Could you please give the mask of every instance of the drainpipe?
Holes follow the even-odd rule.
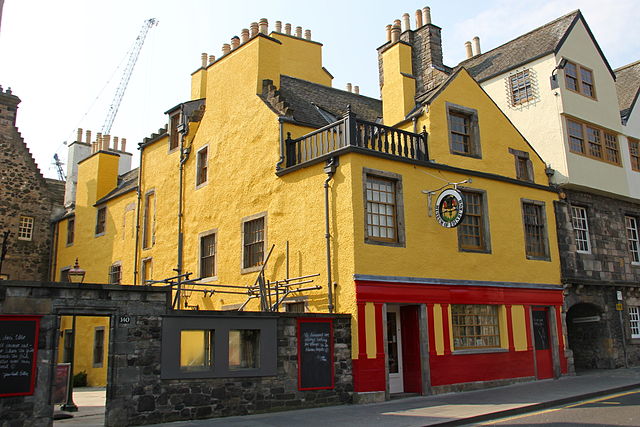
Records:
[[[136,285],[139,272],[138,269],[139,247],[140,221],[141,196],[142,192],[143,158],[143,154],[144,146],[139,144],[140,155],[138,173],[137,203],[136,214],[135,240],[134,257],[134,269],[133,284]]]
[[[334,308],[333,299],[332,277],[331,270],[331,261],[329,215],[329,183],[336,171],[336,158],[332,157],[327,163],[323,171],[328,175],[324,183],[325,207],[325,230],[326,248],[327,270],[328,307],[329,313],[333,313]]]
[[[175,270],[178,276],[177,291],[176,297],[174,300],[174,308],[180,302],[179,299],[181,291],[181,285],[182,279],[181,275],[183,270],[183,232],[182,228],[183,216],[183,185],[184,165],[189,157],[190,149],[184,149],[184,140],[188,130],[187,118],[185,117],[184,104],[181,107],[181,122],[178,128],[180,135],[180,153],[179,176],[179,187],[178,222],[177,267]]]
[[[278,161],[276,164],[276,171],[282,170],[282,166],[285,160],[285,153],[286,145],[285,147],[284,128],[282,119],[281,115],[278,119],[279,120],[280,142],[280,156]]]

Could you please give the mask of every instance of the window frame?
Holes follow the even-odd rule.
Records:
[[[575,234],[574,235],[576,242],[576,253],[588,254],[592,254],[592,246],[590,240],[589,218],[587,208],[583,206],[577,205],[571,205],[571,223]],[[580,249],[580,242],[586,242],[586,249]],[[583,223],[581,224],[585,226],[581,228],[576,228],[576,221]],[[585,239],[579,237],[580,232],[584,233],[586,237]],[[582,213],[583,215],[579,217],[576,217],[576,211]]]
[[[524,244],[526,259],[531,260],[551,261],[549,241],[548,234],[549,236],[549,228],[545,202],[536,200],[521,198],[521,206],[523,230]],[[527,217],[525,207],[526,205],[535,206],[537,211],[539,208],[540,215],[540,219],[542,223],[541,241],[543,248],[542,247],[544,253],[529,253],[529,240],[530,238],[527,229]],[[532,224],[531,225],[536,226],[536,224]]]
[[[447,117],[449,149],[451,154],[480,159],[482,158],[482,153],[480,139],[479,123],[478,110],[471,108],[447,102],[445,104]],[[469,120],[469,153],[461,152],[454,149],[454,143],[452,134],[454,133],[452,125],[452,116],[466,116]]]
[[[501,315],[500,310],[501,306],[498,304],[451,304],[451,324],[452,328],[451,333],[453,344],[451,349],[455,352],[464,352],[487,351],[487,350],[498,351],[503,350],[501,339],[501,328],[500,321]],[[456,339],[468,338],[469,337],[495,337],[496,345],[456,346]],[[495,328],[493,334],[478,334],[456,336],[456,331],[462,330],[470,327],[473,328],[478,327],[482,328],[487,327]],[[477,323],[456,323],[454,319],[457,317],[463,317],[480,318],[489,316],[494,318],[494,322],[489,324]],[[478,308],[485,307],[491,307],[494,312],[489,314],[479,311],[475,311],[471,313],[455,313],[455,307],[469,307],[469,306]]]
[[[629,153],[631,168],[635,171],[640,172],[640,140],[635,138],[627,137]]]
[[[109,272],[108,276],[109,280],[108,283],[114,285],[121,285],[122,283],[122,264],[119,260],[118,262],[112,263],[109,267]],[[117,281],[113,281],[117,273]]]
[[[516,179],[527,182],[535,182],[533,163],[528,152],[521,150],[516,149],[509,147],[508,152],[514,156],[514,163],[516,175]],[[524,162],[524,169],[526,172],[526,177],[523,173],[523,167],[522,162]]]
[[[487,194],[485,190],[465,187],[457,187],[463,195],[465,203],[465,215],[460,223],[457,227],[458,243],[458,251],[461,252],[484,253],[492,253],[491,243],[490,228]],[[481,239],[482,241],[480,247],[465,247],[463,243],[463,226],[467,225],[466,223],[468,215],[475,216],[480,216],[480,222],[479,229],[481,233]],[[481,212],[480,215],[470,214],[469,209],[470,204],[467,196],[471,194],[478,196],[481,204],[480,208]]]
[[[25,215],[21,215],[19,219],[17,238],[18,240],[27,241],[32,241],[34,233],[35,218],[31,216]]]
[[[206,281],[217,280],[218,271],[217,266],[218,256],[217,252],[218,236],[218,229],[216,228],[198,234],[198,275],[202,281]],[[203,239],[213,236],[214,241],[213,244],[213,254],[209,256],[213,258],[213,274],[209,276],[203,276],[203,260],[204,256],[203,251]]]
[[[180,146],[180,134],[178,130],[180,123],[180,113],[179,111],[169,116],[169,132],[168,149],[168,153],[171,153],[177,150]]]
[[[95,237],[103,236],[106,232],[107,214],[107,210],[106,206],[102,206],[97,208],[96,214]]]
[[[511,73],[507,78],[507,83],[509,94],[509,102],[512,107],[521,106],[536,99],[534,88],[533,73],[531,69],[527,68]],[[515,99],[522,92],[526,93],[523,98]],[[514,89],[514,82],[517,87]],[[522,85],[520,85],[519,81],[522,81]]]
[[[208,144],[199,149],[196,153],[195,188],[197,189],[201,188],[207,185],[208,181]]]
[[[635,339],[640,339],[640,306],[628,306],[627,313],[629,317],[629,324],[630,338]]]
[[[93,358],[92,359],[94,368],[102,368],[104,365],[104,353],[105,341],[106,335],[104,326],[98,326],[94,328]],[[99,344],[97,340],[98,333],[100,330],[102,333],[102,340],[99,346],[96,344]],[[98,354],[100,354],[99,360],[95,359]]]
[[[265,211],[242,218],[241,223],[241,261],[240,259],[241,274],[244,274],[254,272],[261,270],[266,254],[268,230],[267,212]],[[245,224],[261,219],[263,217],[263,224],[262,255],[262,260],[259,264],[251,266],[246,266],[245,261],[247,243],[245,241]],[[256,242],[250,243],[248,244],[251,245],[256,244]]]
[[[640,265],[640,230],[638,224],[639,222],[637,217],[632,215],[624,215],[626,235],[627,245],[629,253],[632,266],[633,265]],[[630,226],[631,223],[634,226]],[[632,234],[635,233],[635,236]]]
[[[565,122],[567,142],[569,150],[572,153],[609,164],[622,167],[621,155],[619,139],[619,133],[575,118],[574,117],[565,115]],[[580,126],[581,132],[581,139],[574,135],[572,135],[570,126],[572,123]],[[582,147],[582,151],[574,150],[571,143],[571,138],[580,139]],[[597,131],[598,142],[590,141],[589,136],[589,130]],[[600,157],[592,154],[591,146],[598,146],[601,154]],[[607,137],[614,137],[614,147],[610,145],[612,141]],[[610,160],[611,152],[615,153],[615,160]]]
[[[71,246],[74,244],[75,234],[75,216],[72,216],[67,219],[67,226],[66,247]]]
[[[156,200],[157,199],[155,189],[151,189],[145,192],[144,199],[143,220],[142,243],[142,250],[153,248],[155,242],[156,208],[157,205]],[[150,208],[150,198],[153,202],[153,206]]]
[[[363,168],[362,177],[363,199],[364,231],[364,242],[368,244],[396,247],[405,247],[406,245],[403,192],[402,175],[396,173],[366,168]],[[369,177],[376,179],[388,181],[392,181],[394,185],[394,197],[395,203],[394,222],[396,239],[394,240],[373,236],[369,234],[367,182]]]
[[[563,69],[565,78],[565,88],[570,91],[597,101],[595,74],[593,70],[573,61],[567,60],[567,63]],[[591,83],[585,83],[582,73],[584,71],[591,74]],[[567,66],[570,65],[574,66],[576,71],[575,76],[569,76]],[[570,79],[575,80],[576,89],[572,89],[566,82]],[[591,87],[592,95],[585,93],[584,86]]]
[[[141,260],[140,275],[140,284],[142,285],[146,285],[146,281],[149,280],[154,280],[152,279],[153,271],[153,258],[151,257],[146,257]],[[146,271],[147,265],[149,266],[150,274],[151,277],[147,277],[147,275]]]

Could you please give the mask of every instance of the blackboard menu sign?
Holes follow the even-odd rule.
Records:
[[[334,355],[332,321],[331,319],[322,319],[298,318],[298,384],[300,390],[331,389],[334,387],[334,367],[333,363]]]
[[[34,391],[40,316],[0,316],[0,397],[11,396],[32,395]]]

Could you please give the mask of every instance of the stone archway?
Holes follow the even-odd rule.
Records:
[[[566,317],[568,344],[569,348],[573,351],[575,370],[582,370],[604,368],[613,368],[611,354],[611,339],[604,314],[602,308],[594,304],[581,302],[574,305],[568,310]]]

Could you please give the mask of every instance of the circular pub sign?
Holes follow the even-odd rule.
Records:
[[[440,194],[437,200],[435,208],[435,216],[440,225],[447,228],[457,227],[464,217],[464,201],[461,193],[455,189],[447,189]]]

